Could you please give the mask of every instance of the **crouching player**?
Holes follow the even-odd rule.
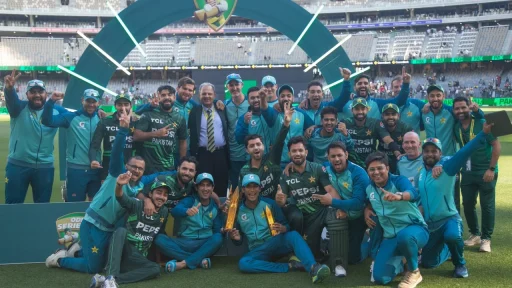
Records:
[[[279,206],[272,200],[264,197],[260,197],[260,180],[258,176],[254,174],[246,174],[242,181],[242,190],[245,197],[238,211],[236,222],[236,228],[229,231],[229,235],[236,246],[242,244],[242,234],[247,237],[250,251],[241,258],[239,262],[239,268],[242,272],[253,273],[262,273],[266,272],[277,273],[285,273],[291,270],[302,270],[304,269],[310,273],[313,283],[317,283],[322,281],[330,275],[330,270],[328,266],[316,263],[313,255],[307,244],[299,234],[295,231],[288,232],[289,228],[288,224]],[[301,262],[292,260],[288,263],[276,263],[271,261],[288,255],[290,253],[294,253]],[[274,223],[269,227],[266,211],[268,206],[274,218]],[[278,232],[274,237],[271,230]],[[277,190],[280,192],[280,185]]]
[[[128,216],[126,224],[126,228],[122,227],[116,229],[111,238],[109,247],[108,260],[105,270],[108,277],[97,274],[93,276],[90,287],[117,287],[117,283],[132,283],[157,277],[160,273],[160,266],[146,258],[150,247],[154,239],[158,233],[165,225],[168,213],[168,209],[164,207],[170,187],[165,182],[165,176],[159,176],[152,185],[148,196],[154,204],[156,212],[151,215],[144,214],[144,202],[129,196],[123,192],[123,186],[129,184],[131,177],[131,173],[127,172],[118,176],[115,191],[115,196],[121,207],[127,210]]]
[[[212,255],[222,246],[223,238],[220,232],[223,221],[223,216],[217,205],[211,196],[214,188],[214,180],[211,174],[207,173],[200,173],[196,180],[196,191],[198,192],[188,196],[179,202],[176,207],[171,210],[171,214],[177,219],[180,219],[178,237],[176,238],[171,238],[164,234],[159,234],[155,241],[161,253],[174,260],[169,261],[166,265],[166,272],[174,272],[186,268],[193,269],[201,267],[206,269],[211,268],[211,261],[208,257]]]

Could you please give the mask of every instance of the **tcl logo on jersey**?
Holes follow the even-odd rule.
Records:
[[[300,182],[297,178],[293,178],[295,179],[286,180],[286,182],[288,185],[293,184],[301,183]]]
[[[356,135],[356,133],[357,135],[356,130],[351,129],[347,129],[347,132],[352,135]]]
[[[107,131],[117,131],[119,130],[117,126],[107,126],[105,127]]]
[[[164,124],[165,123],[161,120],[163,119],[157,119],[159,118],[154,119],[156,118],[151,118],[151,122],[160,124]]]

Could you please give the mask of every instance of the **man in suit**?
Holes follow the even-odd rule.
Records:
[[[199,92],[201,105],[193,108],[189,114],[190,144],[190,152],[191,156],[195,156],[199,161],[198,174],[203,173],[210,173],[216,181],[214,192],[220,197],[226,196],[228,187],[229,154],[229,145],[228,130],[226,110],[220,111],[214,106],[215,92],[214,84],[209,83],[202,83],[199,88]]]

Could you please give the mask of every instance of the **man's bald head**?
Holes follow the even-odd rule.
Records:
[[[404,135],[403,140],[402,146],[408,157],[408,158],[412,159],[418,157],[420,154],[420,149],[421,145],[419,136],[416,132],[410,131],[412,132],[408,132]]]

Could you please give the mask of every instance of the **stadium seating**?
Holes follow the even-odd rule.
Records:
[[[502,26],[482,27],[479,32],[473,52],[473,55],[479,55],[477,56],[488,55],[496,55],[501,54],[505,39],[507,35],[509,26]]]
[[[407,32],[402,33],[395,34],[393,46],[392,57],[396,60],[409,60],[409,54],[415,55],[414,54],[418,55],[421,51],[425,37],[425,33]]]
[[[459,54],[462,54],[459,52],[463,52],[465,54],[471,55],[473,52],[477,37],[479,33],[478,31],[464,31],[462,33],[458,48],[457,49]]]
[[[377,42],[375,52],[375,54],[381,55],[381,56],[385,54],[389,54],[390,40],[390,34],[386,33],[387,34],[379,34],[377,37]]]
[[[352,36],[349,40],[342,45],[342,46],[349,57],[352,61],[364,61],[368,60],[372,58],[371,51],[375,37],[373,33],[367,33],[363,34],[356,34]],[[339,35],[334,37],[339,41],[343,40],[348,35]]]
[[[426,48],[423,54],[424,58],[435,58],[452,57],[453,47],[454,49],[454,44],[456,36],[456,33],[445,33],[439,32],[435,35],[428,37],[427,44]]]

